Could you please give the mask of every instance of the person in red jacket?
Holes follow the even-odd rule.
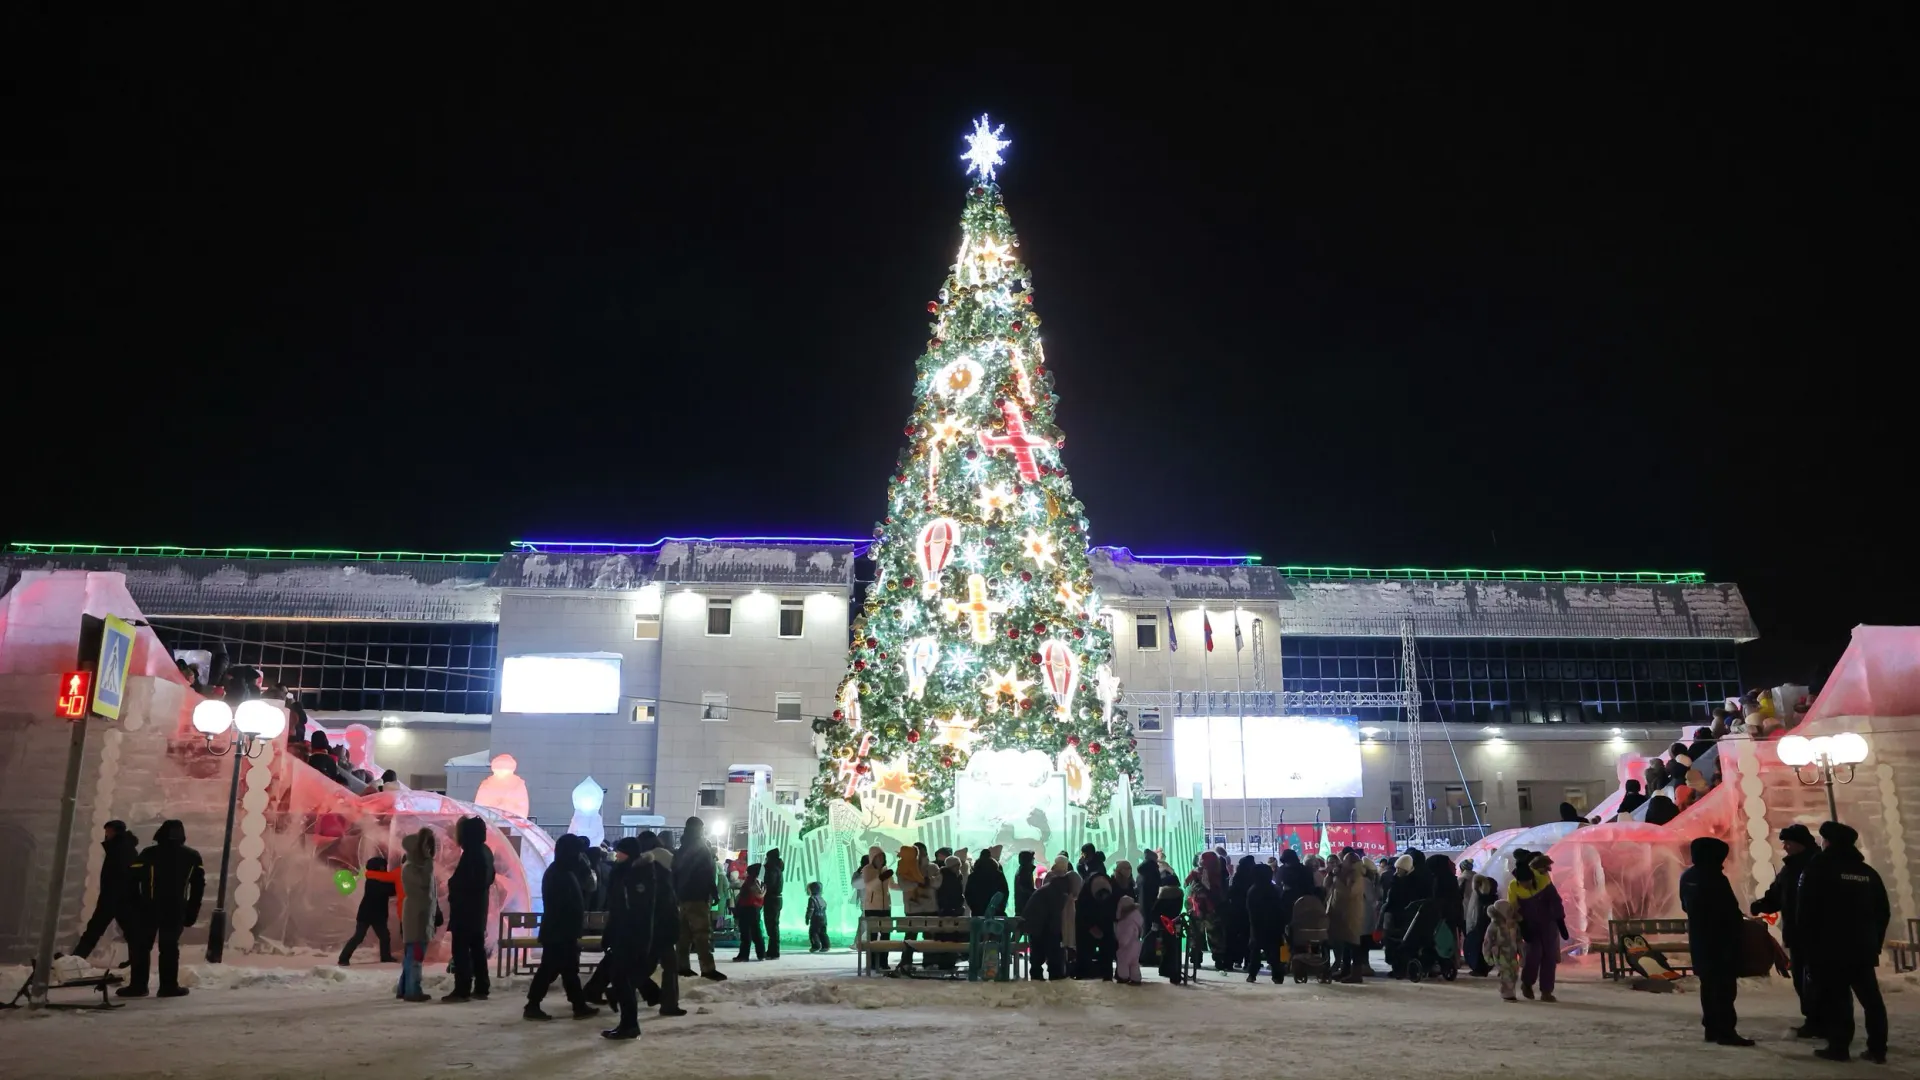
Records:
[[[736,900],[734,914],[740,941],[740,952],[732,959],[736,962],[748,962],[750,946],[755,960],[765,960],[767,951],[767,945],[762,926],[762,916],[764,904],[764,891],[760,881],[761,864],[747,865]]]

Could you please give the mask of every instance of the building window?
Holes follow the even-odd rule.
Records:
[[[448,785],[446,772],[435,774],[410,774],[407,785],[416,791],[430,792],[445,795]]]
[[[724,721],[728,719],[727,712],[727,694],[718,692],[704,692],[702,696],[702,719],[706,721]]]
[[[786,806],[800,806],[802,793],[799,788],[785,784],[775,787],[774,794],[775,805]]]
[[[1141,732],[1158,732],[1163,730],[1161,717],[1157,708],[1147,708],[1140,711],[1137,718],[1136,729]]]
[[[631,783],[627,785],[626,808],[632,810],[646,810],[651,809],[651,792],[650,785],[641,783]]]
[[[636,615],[634,627],[634,640],[658,640],[660,636],[660,615],[656,613]]]
[[[731,632],[731,623],[732,607],[730,599],[715,598],[708,601],[707,624],[707,635],[712,636],[729,636]]]
[[[777,692],[776,697],[775,721],[785,723],[796,723],[801,721],[802,695],[797,692]]]
[[[1136,648],[1140,650],[1157,650],[1159,646],[1159,616],[1150,614],[1136,615]]]
[[[798,638],[803,636],[804,624],[804,599],[782,599],[780,603],[779,636],[785,638]]]
[[[697,805],[702,808],[717,808],[724,807],[726,803],[726,785],[722,783],[709,782],[700,784]]]
[[[653,723],[656,719],[656,705],[653,701],[634,702],[630,718],[632,723]]]

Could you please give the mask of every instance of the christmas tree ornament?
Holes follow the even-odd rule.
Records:
[[[951,560],[960,541],[961,531],[959,524],[949,517],[939,517],[928,523],[920,532],[915,554],[918,565],[924,576],[922,590],[925,596],[932,597],[940,591],[940,575]]]
[[[909,642],[905,659],[905,671],[908,681],[907,697],[917,701],[922,699],[928,679],[937,667],[940,654],[940,646],[937,638],[930,635],[916,638]]]
[[[1033,681],[1019,679],[1015,668],[1011,664],[1004,672],[988,670],[981,686],[981,691],[986,700],[986,705],[989,711],[997,708],[1001,698],[1005,697],[1010,704],[1017,703],[1022,697],[1026,688],[1033,685]]]
[[[949,719],[935,722],[938,729],[933,745],[949,747],[961,754],[969,754],[972,745],[979,737],[976,727],[977,721],[967,718],[956,711]]]
[[[1011,520],[1011,509],[1015,503],[1015,495],[1004,485],[992,485],[982,484],[973,503],[979,508],[983,521]]]
[[[949,598],[942,600],[942,611],[949,622],[957,621],[962,613],[969,617],[973,639],[979,643],[987,643],[993,640],[991,616],[1005,613],[1009,605],[988,598],[985,578],[976,573],[969,575],[967,582],[968,599],[964,604]]]
[[[989,453],[1005,450],[1011,452],[1020,476],[1029,483],[1041,479],[1033,451],[1052,446],[1047,440],[1028,432],[1025,420],[1014,403],[1008,402],[1002,406],[1002,415],[1006,429],[1006,435],[990,435],[984,432],[978,434],[978,440]]]
[[[1054,639],[1043,643],[1040,650],[1041,660],[1039,666],[1047,689],[1055,700],[1058,714],[1065,717],[1080,681],[1081,663],[1079,656],[1067,642]]]
[[[1033,563],[1037,570],[1057,565],[1055,554],[1056,546],[1051,536],[1030,527],[1022,539],[1022,545],[1025,557]]]
[[[970,358],[964,357],[951,361],[935,373],[933,384],[934,391],[942,397],[954,403],[964,402],[978,393],[983,383],[984,369],[980,363]]]

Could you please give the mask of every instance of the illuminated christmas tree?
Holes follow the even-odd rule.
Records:
[[[832,717],[814,723],[824,742],[822,766],[809,796],[807,826],[823,824],[830,801],[904,803],[923,816],[949,808],[955,776],[975,753],[987,748],[1044,751],[1066,776],[1069,799],[1100,813],[1122,775],[1140,780],[1139,758],[1130,733],[1115,715],[1110,634],[1101,621],[1087,560],[1088,524],[1061,460],[1052,378],[1046,366],[1031,283],[994,174],[1007,143],[983,115],[968,138],[967,173],[973,179],[963,211],[958,259],[929,309],[931,337],[919,364],[905,448],[888,486],[886,518],[874,531],[875,580],[855,628],[848,670]]]

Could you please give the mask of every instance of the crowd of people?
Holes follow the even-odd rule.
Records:
[[[115,991],[118,997],[135,998],[148,996],[154,950],[158,948],[158,997],[168,998],[186,996],[190,991],[179,983],[179,942],[184,930],[197,922],[206,884],[201,854],[186,844],[185,826],[178,820],[168,819],[159,826],[154,843],[140,850],[137,837],[123,821],[113,820],[103,826],[102,845],[105,855],[99,877],[96,905],[72,954],[83,959],[92,953],[110,926],[118,926],[128,945],[128,983]]]

